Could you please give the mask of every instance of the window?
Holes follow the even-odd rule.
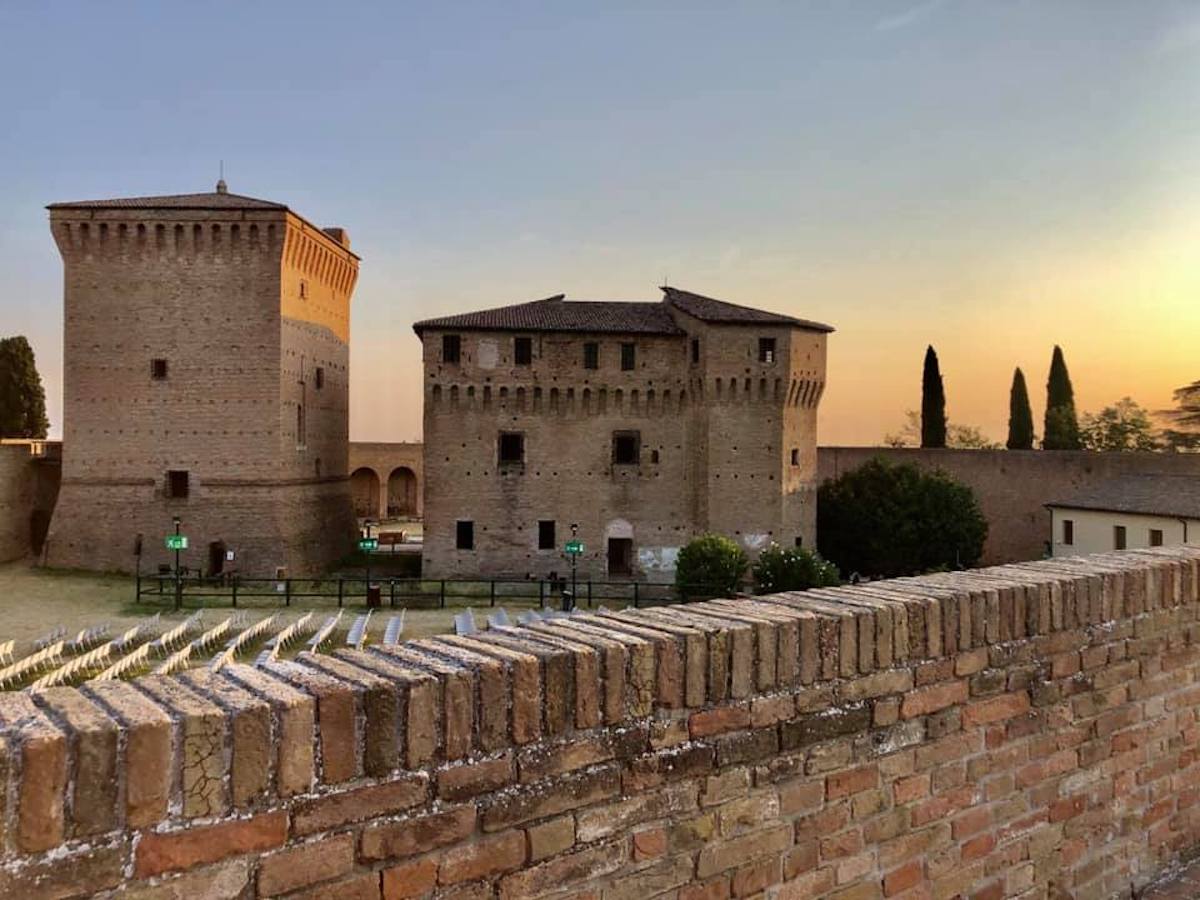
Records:
[[[1152,547],[1159,547],[1163,546],[1163,531],[1160,529],[1149,529],[1149,545]]]
[[[773,338],[760,338],[758,343],[759,347],[759,362],[765,364],[773,364],[776,359],[776,340]]]
[[[325,379],[325,371],[323,367],[317,367],[315,370],[314,380],[315,378],[315,387],[319,390],[323,388]]]
[[[461,550],[474,550],[474,525],[473,521],[465,520],[460,520],[456,522],[456,549]]]
[[[167,494],[169,498],[178,499],[186,498],[189,496],[190,480],[188,470],[169,470],[167,473]]]
[[[797,535],[794,540],[794,546],[797,548],[803,548],[803,536]]]
[[[658,450],[652,450],[650,454],[650,462],[653,464],[658,464],[660,460],[660,455]]]
[[[1125,526],[1114,526],[1113,532],[1114,544],[1114,549],[1119,550],[1125,550],[1127,545],[1126,538],[1126,530]]]
[[[1070,547],[1074,542],[1074,524],[1073,520],[1067,519],[1062,520],[1062,543]]]
[[[556,548],[556,522],[553,520],[540,520],[538,523],[538,549],[543,550],[552,550]]]
[[[799,449],[797,448],[792,448],[790,454],[790,464],[793,466],[800,466]]]
[[[640,449],[640,432],[633,431],[631,432],[617,432],[613,433],[612,454],[612,460],[615,465],[635,465],[639,463]]]
[[[158,380],[163,380],[167,378],[168,372],[168,363],[166,359],[153,359],[151,363],[151,374],[153,379]]]
[[[502,432],[499,437],[498,448],[498,460],[501,465],[510,464],[519,464],[524,462],[524,433],[510,432]]]
[[[693,338],[691,341],[691,360],[692,364],[698,364],[700,360],[700,342],[698,338]]]
[[[306,386],[301,382],[301,398],[297,405],[296,412],[296,444],[298,448],[302,448],[306,446]]]
[[[460,335],[444,335],[442,339],[442,360],[444,364],[458,364],[460,361],[461,339]]]
[[[308,295],[307,283],[305,280],[301,280],[299,284],[299,295],[301,299],[306,299]]]
[[[632,343],[621,343],[621,369],[624,371],[630,371],[636,369],[636,344]]]
[[[532,361],[532,340],[528,337],[517,337],[514,341],[514,365],[525,366],[530,365]]]
[[[583,346],[583,365],[585,369],[594,370],[599,369],[599,347],[598,343],[592,342],[586,342]]]

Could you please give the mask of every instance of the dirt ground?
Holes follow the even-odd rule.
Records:
[[[133,577],[40,569],[25,562],[0,564],[0,642],[14,638],[19,646],[43,636],[60,625],[73,632],[107,622],[113,635],[162,610],[163,620],[176,621],[182,619],[195,610],[174,613],[169,606],[135,605]],[[411,609],[407,611],[403,637],[414,638],[453,631],[453,615],[460,609]],[[309,604],[297,600],[283,615],[281,625],[298,617],[310,609],[318,611],[318,619],[336,612],[336,606],[328,600]],[[399,611],[384,608],[373,614],[368,642],[379,641],[388,618]],[[215,624],[235,610],[214,607],[205,611],[205,622]],[[271,608],[258,607],[244,611],[250,623],[272,613]],[[348,606],[341,623],[346,629],[363,609]],[[475,609],[477,621],[482,622],[486,611],[486,601]]]

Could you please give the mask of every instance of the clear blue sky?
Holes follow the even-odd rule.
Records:
[[[1195,350],[1200,311],[1200,3],[1165,0],[674,3],[78,3],[1,1],[0,6],[0,333],[28,333],[40,358],[56,428],[61,418],[61,268],[45,223],[45,202],[211,189],[221,158],[232,191],[288,203],[316,223],[346,226],[364,263],[353,310],[352,437],[364,439],[415,439],[420,431],[419,356],[410,324],[419,317],[558,293],[581,298],[652,299],[665,275],[674,285],[835,323],[821,440],[866,443],[901,425],[904,409],[917,406],[921,355],[931,341],[942,355],[951,419],[979,425],[1002,440],[1012,366],[1025,366],[1037,408],[1052,343],[1063,343],[1083,408],[1096,408],[1129,392],[1150,407],[1165,405],[1171,387],[1200,376]]]

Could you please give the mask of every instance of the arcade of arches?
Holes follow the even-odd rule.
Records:
[[[419,518],[422,513],[422,445],[418,443],[383,443],[351,442],[349,456],[351,491],[356,515],[360,518],[392,519],[397,518]]]

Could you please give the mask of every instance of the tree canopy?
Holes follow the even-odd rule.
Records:
[[[1010,394],[1010,405],[1007,442],[1006,447],[1011,450],[1028,450],[1033,448],[1034,438],[1033,417],[1026,382],[1022,370],[1018,367],[1014,371]]]
[[[977,426],[946,422],[946,447],[950,449],[999,449],[999,444],[993,441]],[[908,410],[905,414],[905,423],[899,431],[886,433],[883,438],[884,445],[899,448],[920,446],[920,414],[915,410]]]
[[[1175,407],[1160,412],[1170,425],[1163,429],[1162,436],[1165,445],[1168,449],[1190,451],[1200,450],[1200,380],[1176,389],[1173,393]]]
[[[49,426],[46,411],[44,390],[37,369],[33,350],[24,335],[0,339],[0,438],[46,438]]]
[[[1047,384],[1047,401],[1044,424],[1043,449],[1052,450],[1082,450],[1082,445],[1075,406],[1073,388],[1060,345],[1054,346]]]
[[[1083,445],[1087,450],[1102,451],[1136,451],[1149,452],[1159,449],[1161,445],[1148,412],[1128,396],[1094,414],[1084,414],[1079,434]]]
[[[822,556],[836,565],[845,574],[857,573],[865,576],[894,577],[943,568],[960,568],[975,565],[981,556],[988,528],[972,489],[941,472],[926,472],[911,464],[892,464],[878,458],[821,485],[818,492],[818,549]]]
[[[926,448],[941,448],[946,446],[947,432],[946,405],[943,381],[936,352],[932,346],[928,346],[924,359],[922,381],[921,428],[921,447]]]

